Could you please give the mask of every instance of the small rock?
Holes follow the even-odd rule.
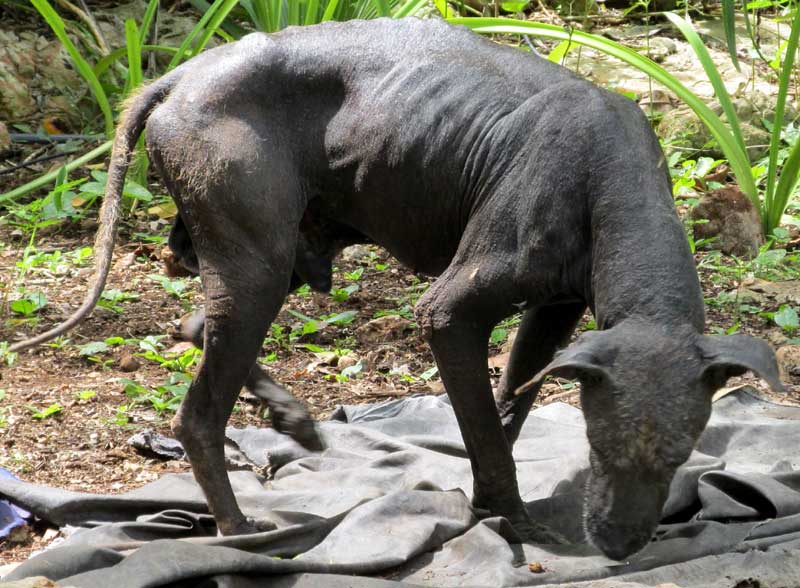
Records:
[[[709,222],[693,224],[692,228],[695,240],[715,238],[709,245],[713,248],[719,248],[723,253],[750,259],[758,255],[760,246],[763,242],[760,219],[757,211],[746,195],[734,187],[727,187],[707,193],[692,210],[689,216],[696,221],[705,220]]]
[[[353,353],[349,353],[349,354],[339,357],[337,364],[337,369],[342,370],[353,366],[357,364],[360,360],[359,356]]]
[[[26,543],[30,540],[32,533],[31,528],[27,525],[22,525],[12,529],[7,536],[6,540],[10,543],[15,544],[21,544]]]
[[[9,133],[7,127],[4,123],[0,122],[0,153],[1,153],[9,149],[11,142]]]
[[[739,287],[737,295],[740,301],[751,302],[758,304],[762,304],[767,300],[773,300],[778,304],[789,304],[796,305],[800,304],[800,280],[784,280],[776,282],[772,282],[756,278],[745,278]]]
[[[663,37],[659,36],[650,39],[650,45],[651,49],[656,48],[662,49],[666,51],[670,54],[673,54],[677,52],[677,46],[676,42],[672,39],[668,37]]]
[[[122,256],[115,264],[113,268],[117,270],[126,269],[132,266],[136,261],[136,256],[134,252],[132,252]]]
[[[60,536],[61,533],[59,529],[55,528],[48,528],[45,532],[43,536],[43,540],[45,543],[49,543]]]
[[[779,347],[785,345],[789,341],[789,337],[781,330],[775,329],[768,332],[766,337],[769,343],[775,347]]]
[[[431,394],[436,395],[441,395],[446,393],[445,387],[442,381],[438,380],[436,381],[428,382],[427,387]]]
[[[400,339],[413,330],[413,324],[408,320],[402,317],[395,315],[387,315],[372,320],[355,331],[361,343],[373,344]]]
[[[367,246],[358,244],[349,246],[342,250],[341,256],[344,260],[351,261],[356,261],[369,258],[371,254],[371,252]]]
[[[24,238],[24,232],[20,229],[15,229],[10,232],[10,236],[13,241],[18,241]]]
[[[130,354],[125,354],[122,358],[119,365],[119,369],[124,372],[134,372],[138,370],[141,366],[140,362],[134,355]]]
[[[96,231],[99,225],[96,219],[86,218],[80,222],[80,227],[82,231],[90,232],[91,231]]]
[[[777,349],[776,356],[779,368],[781,381],[787,381],[794,377],[800,376],[800,345],[785,345]]]
[[[94,446],[98,445],[99,439],[99,435],[95,432],[94,432],[89,435],[89,443]]]
[[[184,353],[190,349],[195,346],[191,342],[187,341],[180,341],[166,350],[165,353],[168,354],[180,354]]]
[[[170,247],[165,247],[160,251],[159,256],[164,265],[166,275],[171,278],[191,276],[194,275],[184,267],[179,261]]]
[[[649,58],[658,63],[662,62],[670,55],[676,53],[677,47],[674,40],[664,37],[655,37],[650,40],[649,49],[643,49],[639,52],[649,56]]]

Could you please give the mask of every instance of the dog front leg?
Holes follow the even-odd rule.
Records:
[[[529,309],[524,315],[513,344],[509,360],[495,394],[497,407],[509,445],[513,447],[518,437],[523,424],[539,391],[538,387],[532,388],[519,395],[515,395],[517,388],[527,382],[536,374],[547,366],[556,351],[568,343],[569,339],[585,309],[585,303],[566,303]]]
[[[418,321],[435,357],[439,371],[452,404],[472,467],[474,481],[473,506],[507,518],[522,537],[541,543],[561,543],[562,538],[545,526],[530,520],[519,494],[515,464],[493,399],[487,366],[489,333],[495,318],[497,295],[491,284],[480,284],[481,280],[476,278],[476,263],[464,266],[452,265],[420,300],[416,310]]]

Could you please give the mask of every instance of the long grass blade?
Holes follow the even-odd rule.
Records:
[[[733,136],[746,155],[746,149],[735,109],[725,86],[714,63],[703,42],[688,22],[676,14],[666,12],[665,16],[678,28],[687,40],[700,61],[713,88],[725,115]]]
[[[159,6],[159,0],[150,0],[146,8],[142,21],[139,40],[139,44],[143,46],[147,38],[149,30]]]
[[[190,48],[195,38],[201,33],[220,7],[226,0],[215,0],[213,4],[206,10],[200,19],[183,41],[167,67],[168,72],[184,60],[187,54],[191,54]]]
[[[775,227],[779,226],[784,211],[800,180],[800,140],[798,140],[793,147],[788,158],[785,160],[775,192],[775,197],[772,203],[772,211],[769,218],[769,222],[765,228],[765,232],[768,230],[767,236],[771,234]]]
[[[128,18],[125,22],[126,43],[128,62],[128,78],[127,82],[128,94],[140,86],[143,80],[143,76],[141,54],[140,35],[135,20]]]
[[[735,20],[736,15],[735,8],[735,0],[721,0],[723,26],[725,34],[727,47],[732,63],[737,71],[741,71],[737,55],[736,41]]]
[[[91,66],[83,57],[66,33],[64,21],[46,0],[31,0],[31,2],[48,24],[67,51],[81,76],[86,80],[104,117],[106,136],[112,137],[114,133],[114,123],[112,110],[106,93],[97,77],[94,73]]]
[[[322,22],[333,20],[340,0],[330,0],[327,5],[323,14],[321,21]]]
[[[127,56],[127,47],[122,47],[114,50],[97,62],[93,68],[93,72],[98,78],[110,68],[114,63]],[[154,51],[166,53],[174,55],[178,52],[177,48],[159,45],[141,45],[142,52],[147,52]]]
[[[304,24],[309,25],[318,23],[320,18],[320,5],[319,0],[308,0],[308,4],[305,15]]]
[[[287,0],[288,5],[287,16],[287,26],[294,26],[302,24],[300,10],[301,3],[300,0]]]
[[[266,9],[269,15],[270,23],[270,32],[280,31],[283,27],[284,16],[283,12],[284,4],[284,0],[265,0]]]
[[[223,26],[224,30],[234,39],[238,39],[250,32],[231,20],[227,20]],[[209,9],[210,5],[206,0],[188,0],[189,4],[190,4],[204,14]],[[253,16],[250,0],[240,0],[240,5],[244,7],[259,30],[262,30]]]
[[[743,192],[758,206],[758,194],[752,174],[749,160],[746,153],[722,121],[700,98],[687,88],[676,78],[654,62],[637,52],[611,40],[575,30],[569,32],[560,27],[548,24],[493,18],[450,18],[448,23],[464,25],[482,34],[509,34],[534,35],[581,44],[607,54],[623,61],[650,76],[656,81],[672,91],[691,108],[706,125],[727,158]]]
[[[796,184],[797,177],[785,179],[784,176],[789,173],[788,162],[784,164],[784,168],[781,174],[781,181],[776,188],[775,183],[777,172],[777,159],[779,153],[785,106],[791,80],[800,31],[800,9],[796,8],[786,49],[784,60],[779,78],[779,86],[771,135],[766,191],[764,205],[766,214],[762,215],[762,219],[767,219],[764,227],[765,235],[770,235],[773,229],[778,226],[786,206]],[[791,154],[797,153],[797,145]],[[793,169],[796,177],[797,169]]]
[[[196,45],[192,55],[197,55],[203,50],[232,9],[236,6],[239,0],[224,0],[210,20],[208,25]]]
[[[389,17],[391,12],[389,2],[386,0],[373,0],[374,7],[377,9],[377,12],[380,17]]]
[[[403,18],[409,16],[414,15],[424,7],[427,6],[427,0],[408,0],[398,5],[393,15],[394,18]]]

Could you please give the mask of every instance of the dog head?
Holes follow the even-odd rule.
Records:
[[[671,481],[678,467],[688,459],[710,416],[712,396],[729,378],[751,370],[765,379],[776,390],[782,389],[774,353],[765,342],[745,335],[703,336],[688,328],[671,331],[645,321],[627,320],[605,331],[587,332],[573,344],[557,354],[551,363],[517,392],[540,385],[546,375],[577,379],[581,382],[581,398],[590,446],[590,472],[585,493],[584,524],[588,540],[611,558],[622,559],[643,548],[649,541],[660,519]]]

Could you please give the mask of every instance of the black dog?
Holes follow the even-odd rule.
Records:
[[[673,474],[689,455],[709,416],[712,394],[729,376],[753,369],[779,388],[774,355],[765,343],[745,336],[703,337],[704,315],[700,286],[682,227],[676,216],[664,157],[645,117],[632,101],[594,86],[557,65],[436,21],[409,20],[341,23],[290,29],[274,35],[255,34],[200,55],[152,84],[132,100],[118,130],[97,243],[98,277],[85,303],[68,322],[16,349],[62,333],[90,311],[102,290],[109,266],[121,190],[133,146],[145,127],[149,155],[176,202],[185,231],[184,256],[196,255],[206,297],[205,352],[198,373],[173,424],[223,534],[248,533],[270,525],[246,519],[238,508],[223,466],[223,435],[229,413],[295,275],[323,276],[338,234],[377,242],[410,268],[440,277],[417,304],[418,323],[432,348],[461,429],[474,474],[474,504],[508,518],[519,531],[535,541],[557,541],[557,536],[529,519],[519,495],[511,449],[545,374],[579,378],[591,452],[591,472],[586,491],[585,521],[588,538],[610,557],[621,558],[645,546],[658,522]],[[525,314],[495,401],[487,372],[487,340],[494,323],[521,309]],[[567,341],[587,305],[594,312],[598,328],[552,358]],[[312,227],[335,227],[317,234],[304,228],[304,217]],[[309,256],[317,269],[302,269]]]

